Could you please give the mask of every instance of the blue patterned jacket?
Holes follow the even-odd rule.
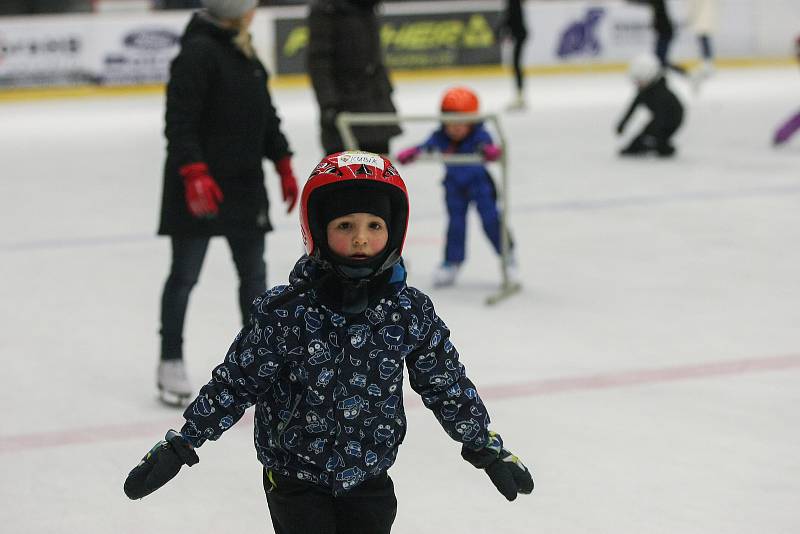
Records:
[[[255,444],[259,460],[267,469],[321,485],[338,495],[387,470],[394,462],[407,428],[403,405],[403,368],[406,364],[411,385],[451,438],[477,450],[488,443],[489,416],[473,384],[467,377],[444,322],[436,315],[430,298],[405,283],[405,267],[397,263],[384,296],[371,302],[363,313],[347,316],[326,306],[312,289],[276,307],[269,304],[291,286],[275,286],[254,301],[248,325],[237,335],[223,362],[213,370],[212,377],[184,413],[186,422],[181,431],[197,448],[207,439],[215,440],[240,419],[248,407],[255,405]],[[319,268],[304,255],[289,275],[292,287],[320,276]]]

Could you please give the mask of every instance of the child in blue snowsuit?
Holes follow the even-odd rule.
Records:
[[[496,202],[497,196],[493,180],[483,163],[470,164],[445,164],[446,172],[444,180],[445,200],[448,213],[448,224],[444,260],[434,276],[434,285],[438,287],[452,285],[465,258],[467,211],[470,204],[474,203],[480,216],[485,233],[497,253],[501,254],[501,238],[500,217]],[[448,122],[441,125],[423,144],[400,151],[396,159],[403,164],[412,162],[421,152],[438,152],[444,154],[478,154],[488,161],[498,160],[501,152],[482,123],[458,123]],[[477,113],[479,107],[477,96],[469,89],[462,87],[449,89],[444,95],[441,106],[441,112]],[[515,268],[514,261],[510,257],[509,268]]]
[[[255,446],[263,468],[265,493],[276,534],[345,532],[369,534],[390,533],[397,505],[391,478],[387,474],[407,430],[403,404],[403,367],[407,366],[410,383],[450,437],[462,444],[462,457],[485,472],[508,501],[533,490],[532,476],[518,458],[506,450],[499,435],[489,430],[489,415],[473,383],[468,379],[444,322],[437,316],[430,298],[407,284],[401,255],[408,222],[408,199],[404,183],[389,159],[367,152],[344,152],[327,156],[316,166],[301,196],[301,227],[307,254],[300,258],[289,277],[289,284],[273,287],[253,302],[249,324],[238,333],[223,361],[184,413],[185,423],[179,433],[172,430],[152,448],[125,481],[125,492],[132,500],[144,497],[174,477],[182,466],[198,463],[196,448],[219,437],[241,418],[247,408],[255,406]]]

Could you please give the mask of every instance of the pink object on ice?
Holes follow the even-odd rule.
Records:
[[[776,130],[773,141],[775,145],[781,144],[789,140],[789,139],[800,127],[800,112],[798,112],[781,126]]]

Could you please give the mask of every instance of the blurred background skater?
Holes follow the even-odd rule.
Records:
[[[336,127],[335,120],[338,112],[397,112],[392,100],[393,88],[384,64],[380,36],[380,27],[375,11],[379,0],[311,0],[308,21],[309,34],[307,68],[319,107],[322,147],[326,154],[344,151],[343,142]],[[361,150],[384,154],[389,153],[389,140],[402,132],[398,125],[355,126],[352,130]]]
[[[297,184],[291,167],[291,153],[267,87],[268,74],[253,49],[248,29],[255,13],[256,0],[203,0],[204,8],[193,15],[181,39],[181,50],[170,66],[165,112],[167,147],[159,235],[170,235],[172,255],[170,271],[163,290],[161,305],[161,348],[157,379],[161,399],[168,404],[181,405],[192,392],[183,362],[183,328],[189,296],[197,281],[211,236],[223,235],[227,239],[239,279],[239,304],[244,322],[250,303],[266,289],[265,233],[271,230],[262,159],[266,157],[272,160],[280,177],[283,197],[289,212],[293,209],[297,196]]]
[[[498,28],[498,35],[500,39],[510,38],[513,44],[512,63],[514,72],[515,90],[515,95],[506,108],[508,111],[522,110],[527,107],[524,90],[525,74],[521,61],[523,48],[528,37],[528,31],[525,24],[522,0],[507,0],[505,12]]]
[[[448,222],[444,261],[434,274],[434,286],[441,287],[453,285],[465,257],[467,211],[471,203],[475,203],[486,235],[497,253],[501,254],[501,231],[495,184],[485,165],[477,164],[446,164],[444,181],[445,199],[448,215]],[[438,152],[444,154],[481,154],[486,161],[497,161],[501,156],[501,148],[494,144],[490,134],[481,123],[470,123],[448,122],[442,124],[424,143],[403,150],[396,156],[399,162],[405,164],[413,162],[421,152]],[[442,113],[476,113],[480,110],[478,97],[471,89],[464,87],[455,87],[446,91],[442,99],[440,108]],[[517,268],[512,243],[507,263],[508,276],[512,281],[517,279]]]
[[[795,115],[791,117],[776,130],[773,139],[773,143],[777,146],[786,143],[800,128],[800,110]],[[798,35],[795,41],[795,56],[799,63],[800,61],[800,35]]]
[[[690,4],[689,18],[689,22],[697,38],[701,57],[701,61],[699,65],[692,73],[692,82],[697,90],[700,84],[713,74],[714,70],[714,58],[712,42],[712,38],[716,25],[718,4],[717,0],[692,0]]]
[[[643,105],[651,112],[651,119],[639,134],[619,153],[623,156],[638,156],[653,152],[662,157],[674,156],[675,149],[671,142],[672,137],[682,123],[684,112],[683,106],[677,96],[669,88],[658,60],[650,54],[642,54],[633,59],[629,69],[629,74],[637,88],[637,94],[617,126],[616,130],[617,134],[622,134],[629,119],[639,105]]]
[[[628,2],[647,5],[652,9],[652,26],[655,33],[655,54],[659,60],[662,67],[667,68],[684,75],[686,74],[685,68],[669,62],[669,49],[674,36],[674,26],[670,17],[665,0],[628,0]]]

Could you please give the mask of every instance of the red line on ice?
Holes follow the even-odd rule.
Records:
[[[798,368],[800,364],[800,354],[707,363],[663,368],[530,381],[495,385],[479,386],[481,397],[485,400],[549,395],[573,391],[581,391],[673,382],[686,380]],[[180,425],[181,415],[177,413],[172,418],[142,423],[128,424],[112,424],[99,426],[7,436],[0,436],[0,454],[4,454],[72,445],[82,445],[148,437],[157,437],[171,426]],[[421,401],[416,397],[407,397],[404,402],[406,408],[413,409],[421,406]],[[252,422],[252,409],[242,419],[240,423]]]

